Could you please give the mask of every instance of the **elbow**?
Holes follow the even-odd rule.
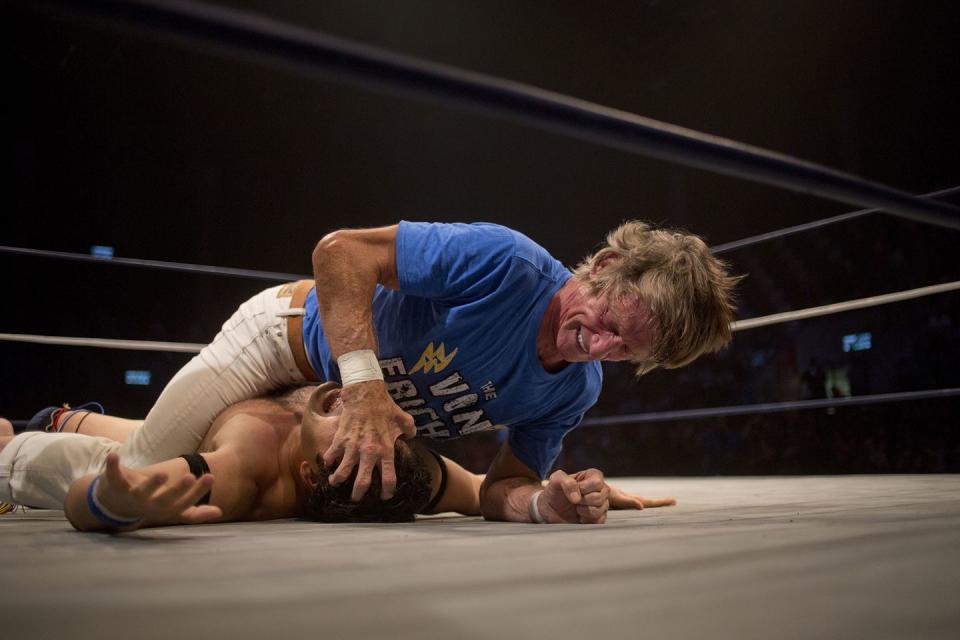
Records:
[[[496,500],[497,487],[491,487],[486,481],[481,484],[479,494],[479,503],[478,507],[480,515],[486,520],[497,521],[502,521],[506,518],[503,517],[502,501]]]
[[[499,511],[493,508],[492,505],[486,504],[481,499],[479,512],[482,518],[489,521],[503,521],[504,519],[500,516]]]
[[[338,255],[342,255],[349,243],[349,230],[338,230],[325,235],[316,245],[312,254],[312,263],[315,273],[320,273],[324,271],[331,262],[331,260],[335,260]]]
[[[478,510],[481,516],[485,519],[490,520],[490,505],[488,500],[489,490],[488,483],[485,481],[480,484],[478,495]]]

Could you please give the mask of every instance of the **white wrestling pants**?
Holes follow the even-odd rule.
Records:
[[[290,307],[290,285],[282,285],[262,291],[243,304],[224,325],[213,341],[176,374],[166,387],[140,427],[123,444],[108,439],[68,433],[29,432],[18,435],[0,452],[0,501],[44,508],[62,509],[70,485],[82,476],[103,471],[107,454],[117,450],[124,465],[137,468],[195,452],[218,414],[230,405],[285,386],[307,384],[296,363],[287,336],[288,316],[303,314],[303,309]]]

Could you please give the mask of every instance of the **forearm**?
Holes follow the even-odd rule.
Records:
[[[224,516],[221,507],[207,504],[195,507],[202,496],[210,492],[213,484],[213,476],[207,473],[196,480],[190,473],[186,462],[182,457],[138,470],[121,466],[116,452],[107,456],[105,471],[99,475],[86,475],[71,484],[63,506],[66,517],[77,530],[112,532],[178,524],[195,524],[211,521]]]
[[[318,304],[325,336],[335,358],[347,352],[363,349],[377,350],[371,303],[377,281],[376,274],[366,270],[359,271],[348,264],[346,253],[336,241],[329,241],[325,238],[315,250],[313,263]]]
[[[553,471],[545,487],[536,478],[521,474],[490,480],[492,476],[488,475],[481,492],[481,509],[485,519],[518,522],[584,524],[601,524],[606,521],[606,515],[609,508],[609,490],[604,482],[602,473],[594,468],[572,474],[559,470]]]
[[[86,505],[86,495],[90,484],[96,476],[91,474],[83,477],[73,483],[68,492],[64,505],[64,511],[68,520],[74,528],[80,531],[107,530],[89,511]]]
[[[497,480],[489,484],[485,482],[481,488],[480,495],[480,507],[481,513],[485,519],[489,520],[515,522],[533,522],[530,513],[530,504],[532,497],[543,487],[537,479],[526,477],[512,477]]]
[[[446,468],[446,482],[443,494],[440,499],[429,513],[454,512],[470,516],[481,515],[480,508],[480,489],[484,476],[471,473],[452,460],[444,457],[444,464]],[[438,466],[433,469],[434,473],[439,474],[440,470]]]
[[[399,436],[412,437],[415,433],[414,419],[395,405],[386,388],[378,359],[373,317],[372,300],[378,284],[395,289],[399,287],[396,263],[396,244],[397,226],[374,229],[337,231],[321,239],[312,255],[320,315],[326,339],[334,357],[338,360],[343,386],[341,397],[344,408],[334,441],[322,456],[328,466],[340,461],[330,480],[334,486],[346,480],[354,466],[358,468],[351,499],[359,501],[370,485],[373,466],[380,465],[382,484],[381,498],[388,499],[393,495],[396,481],[394,469],[394,442]]]
[[[337,231],[326,236],[317,244],[312,257],[318,304],[325,335],[334,357],[353,351],[364,349],[377,350],[371,303],[378,283],[396,287],[395,248],[395,227],[381,229]]]

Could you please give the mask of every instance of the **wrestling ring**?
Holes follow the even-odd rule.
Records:
[[[844,637],[950,637],[960,624],[955,595],[960,587],[960,477],[931,475],[773,478],[623,478],[624,485],[651,495],[679,495],[680,505],[671,510],[614,514],[602,530],[486,523],[473,517],[435,516],[410,525],[327,525],[320,536],[314,524],[291,521],[175,527],[109,537],[75,534],[57,512],[26,510],[1,517],[4,598],[0,608],[12,637],[43,637],[61,633],[81,638],[129,634],[161,638],[203,630],[208,637],[257,638],[270,633],[330,633],[333,637],[470,638],[505,632],[518,637],[574,638],[597,632],[616,637]],[[856,211],[711,247],[715,254],[731,252],[867,216],[888,215],[960,232],[960,208],[946,202],[960,187],[915,195],[784,155],[520,84],[408,57],[222,7],[181,1],[139,0],[132,2],[38,2],[37,9],[289,70],[304,76],[433,102],[666,161],[848,204]],[[960,388],[950,387],[853,396],[588,417],[581,425],[600,427],[951,398],[960,395]],[[283,283],[310,275],[1,246],[0,252],[29,259],[74,261]],[[735,321],[737,333],[933,296],[956,295],[960,282],[917,283],[915,288]],[[0,332],[0,342],[194,354],[203,344]],[[429,564],[416,561],[427,543],[432,551]],[[19,432],[27,421],[12,421]]]

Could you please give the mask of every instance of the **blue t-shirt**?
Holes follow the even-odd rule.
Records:
[[[601,366],[596,362],[571,363],[557,373],[546,372],[538,359],[536,342],[540,323],[552,297],[572,274],[540,246],[516,231],[494,224],[399,223],[396,246],[400,291],[377,286],[373,301],[374,322],[379,344],[379,360],[389,392],[398,405],[414,417],[419,435],[431,438],[453,438],[480,431],[510,427],[510,448],[522,462],[545,477],[560,452],[564,435],[581,421],[584,412],[596,402],[602,382]],[[307,299],[302,333],[310,361],[323,379],[340,381],[340,373],[324,336],[314,289]]]

